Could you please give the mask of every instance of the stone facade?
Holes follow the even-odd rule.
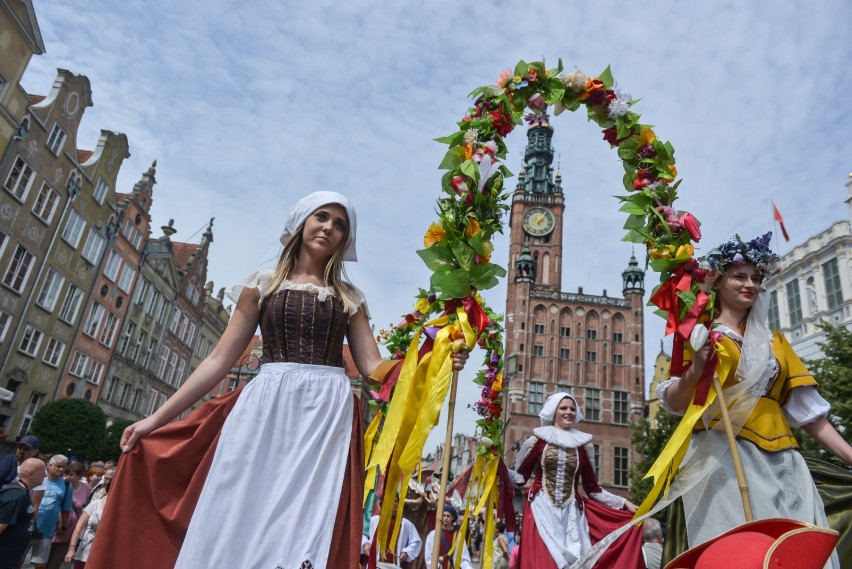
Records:
[[[799,356],[804,359],[819,359],[822,355],[821,349],[817,344],[824,340],[824,334],[816,325],[824,321],[852,329],[852,173],[846,184],[847,193],[848,219],[835,222],[824,230],[796,246],[781,258],[782,271],[767,281],[765,286],[770,296],[770,307],[769,326],[784,333]]]

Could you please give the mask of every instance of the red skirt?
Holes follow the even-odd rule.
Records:
[[[174,566],[188,526],[212,461],[223,424],[238,398],[240,389],[207,402],[183,419],[166,425],[138,441],[131,452],[122,455],[104,512],[86,565],[87,569],[170,569]],[[356,400],[353,413],[352,436],[339,506],[337,510],[328,567],[357,567],[363,526],[363,426],[360,414],[360,406]]]

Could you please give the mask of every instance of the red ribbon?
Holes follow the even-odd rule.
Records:
[[[718,361],[718,357],[714,346],[722,334],[714,330],[710,335],[709,339],[711,350],[695,390],[695,393],[692,404],[702,406],[705,404],[716,368]]]
[[[454,312],[461,303],[468,317],[469,323],[477,330],[477,334],[481,335],[484,330],[490,325],[490,320],[482,308],[472,295],[461,299],[454,299],[450,300],[445,303],[445,310],[444,314],[450,314]]]
[[[667,322],[665,334],[667,335],[673,333],[678,327],[679,322],[678,299],[677,293],[691,289],[692,275],[686,272],[683,264],[673,272],[671,277],[663,284],[651,298],[650,302],[662,310],[667,311]]]

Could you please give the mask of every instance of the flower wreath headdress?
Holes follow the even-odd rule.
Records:
[[[775,274],[780,268],[780,257],[770,249],[769,245],[773,232],[768,232],[745,243],[738,234],[711,251],[702,262],[709,271],[716,273],[720,275],[725,273],[725,268],[729,265],[742,265],[746,263],[754,264],[761,276]]]

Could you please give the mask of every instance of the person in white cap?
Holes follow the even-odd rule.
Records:
[[[523,541],[519,552],[521,569],[562,569],[569,566],[592,547],[586,514],[587,502],[579,493],[580,484],[591,499],[615,509],[623,509],[631,513],[636,511],[636,506],[625,498],[612,494],[599,486],[594,473],[594,451],[591,444],[592,436],[575,428],[576,424],[582,421],[583,415],[575,398],[568,393],[558,392],[548,398],[539,414],[542,423],[523,444],[516,460],[515,471],[510,473],[514,482],[520,483],[534,477],[523,512]]]
[[[180,569],[207,567],[252,567],[318,569],[329,567],[358,567],[361,537],[363,476],[362,423],[342,362],[345,338],[361,376],[367,377],[383,363],[374,339],[363,293],[345,279],[343,261],[356,261],[356,214],[350,200],[336,192],[315,192],[298,201],[287,215],[281,237],[283,248],[275,270],[256,273],[227,293],[237,306],[228,326],[215,349],[164,405],[151,416],[128,427],[122,437],[125,464],[133,464],[126,477],[120,467],[101,525],[121,529],[95,541],[87,567],[173,567]],[[192,405],[226,375],[260,326],[263,341],[263,364],[259,374],[238,395],[226,400],[214,399],[180,422],[165,425]],[[122,502],[138,500],[132,493],[152,482],[174,486],[185,464],[193,465],[183,485],[199,489],[194,507],[167,500],[154,501],[161,524]],[[221,429],[209,428],[204,420],[222,415]],[[169,465],[157,465],[156,456],[175,454]],[[454,356],[453,369],[462,369],[467,355]],[[216,450],[208,466],[202,459],[212,446]],[[156,475],[168,467],[169,482]]]

